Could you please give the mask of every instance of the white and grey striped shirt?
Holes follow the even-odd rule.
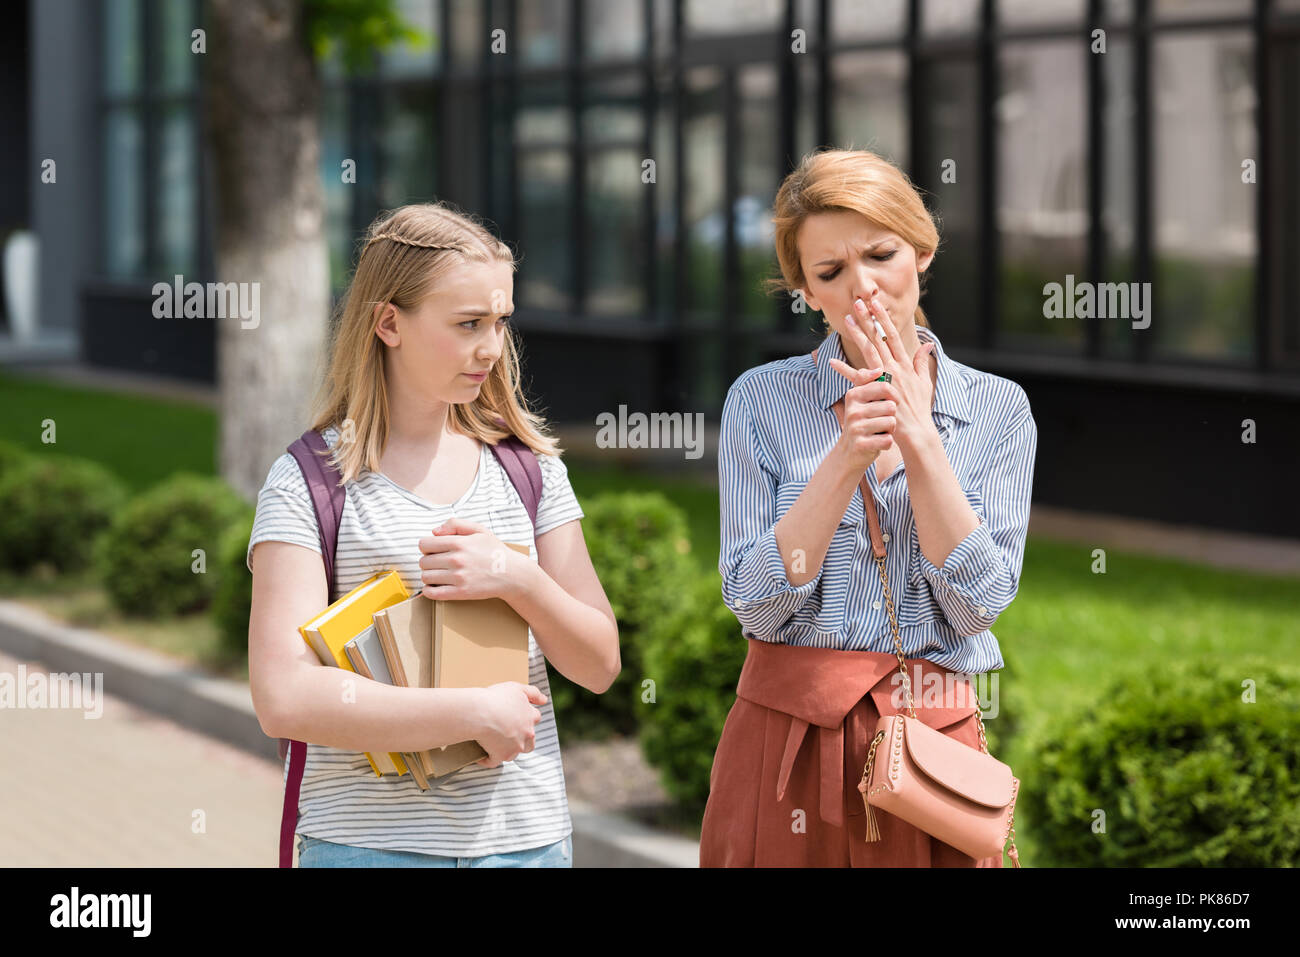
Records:
[[[724,403],[719,441],[722,594],[747,637],[796,645],[890,653],[895,651],[883,590],[874,561],[861,491],[857,489],[833,536],[818,576],[798,587],[790,585],[775,537],[774,524],[789,510],[842,432],[832,406],[851,386],[830,364],[831,357],[846,362],[838,334],[833,332],[821,343],[815,364],[809,353],[748,369],[731,385]],[[938,365],[932,414],[950,465],[981,523],[937,567],[920,552],[903,463],[881,484],[874,465],[866,471],[886,542],[886,569],[905,656],[925,658],[953,671],[976,674],[1004,667],[999,645],[990,628],[1017,593],[1029,516],[1037,434],[1027,397],[1018,383],[951,360],[930,328],[916,326],[919,343],[934,342]]]
[[[572,830],[545,659],[530,631],[529,681],[548,697],[535,730],[535,748],[496,768],[471,765],[421,791],[410,775],[376,777],[363,752],[342,750],[309,742],[300,796],[297,832],[336,843],[450,856],[474,857],[544,846],[565,838]],[[396,570],[411,595],[421,590],[418,540],[453,515],[483,525],[504,542],[527,543],[535,561],[534,528],[512,483],[489,448],[482,444],[477,474],[469,488],[455,504],[433,504],[369,469],[348,485],[337,545],[335,600],[379,571]],[[251,571],[252,546],[265,539],[292,542],[321,553],[317,525],[305,482],[296,461],[287,451],[274,462],[259,496],[246,563]],[[544,482],[536,523],[536,536],[584,516],[567,477],[567,469],[558,456],[537,455]],[[332,448],[339,432],[329,427],[322,434]]]

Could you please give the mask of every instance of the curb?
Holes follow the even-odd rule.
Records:
[[[149,649],[135,647],[92,630],[70,626],[17,602],[0,599],[0,650],[19,658],[40,661],[54,672],[103,674],[104,687],[117,697],[168,718],[192,730],[280,764],[277,741],[264,735],[252,705],[250,690],[245,683],[210,676]],[[698,843],[658,831],[616,813],[597,810],[580,801],[570,800],[575,867],[698,867]]]

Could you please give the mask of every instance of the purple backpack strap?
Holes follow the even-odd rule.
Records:
[[[329,451],[322,434],[314,430],[309,430],[288,447],[288,452],[296,459],[306,481],[316,516],[327,582],[327,600],[332,596],[337,539],[345,498],[345,489],[339,483],[341,474],[327,455],[317,454]],[[293,840],[298,818],[298,802],[307,749],[305,742],[280,739],[280,754],[282,761],[287,751],[290,755],[281,825],[279,863],[280,868],[292,867]]]
[[[536,455],[532,449],[512,434],[490,447],[513,484],[528,512],[530,519],[535,527],[543,484],[540,468]]]

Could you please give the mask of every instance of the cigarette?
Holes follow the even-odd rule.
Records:
[[[877,320],[873,319],[877,332],[881,339],[886,339],[887,335],[881,323]]]

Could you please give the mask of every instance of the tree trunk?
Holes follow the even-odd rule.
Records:
[[[319,167],[319,80],[303,27],[303,12],[300,0],[210,0],[206,60],[207,146],[215,188],[215,281],[246,284],[249,298],[256,283],[259,310],[256,322],[233,317],[218,319],[217,372],[220,417],[218,458],[220,474],[247,498],[254,501],[271,464],[307,426],[306,415],[318,381],[320,359],[329,317],[329,268]]]

